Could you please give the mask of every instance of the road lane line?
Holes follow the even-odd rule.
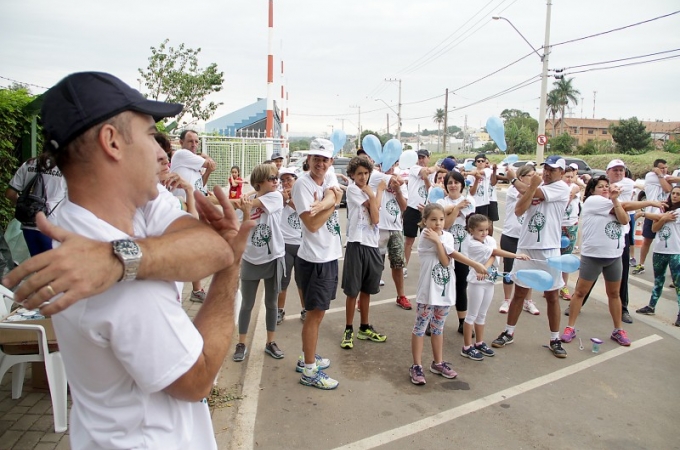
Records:
[[[475,412],[499,402],[506,401],[511,398],[551,383],[622,355],[658,341],[664,338],[655,334],[633,342],[630,347],[619,347],[573,365],[539,377],[468,403],[406,425],[386,431],[364,439],[337,448],[334,450],[349,450],[370,449],[388,444],[395,441],[443,424],[460,417]]]
[[[377,306],[384,304],[393,303],[397,304],[396,303],[396,298],[397,297],[393,298],[375,301],[373,300],[370,301],[370,307]],[[343,302],[343,306],[330,309],[326,311],[326,315],[339,312],[345,312],[346,308]],[[301,314],[297,314],[289,315],[287,314],[284,319],[285,320],[299,319]],[[405,296],[410,300],[415,299],[416,295],[409,295],[411,296]]]

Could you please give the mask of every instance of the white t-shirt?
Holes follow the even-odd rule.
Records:
[[[573,183],[570,187],[570,193],[574,191],[575,195],[574,198],[567,205],[565,209],[561,224],[563,226],[572,226],[577,224],[579,220],[579,216],[580,192],[580,187]]]
[[[619,202],[625,202],[634,201],[634,195],[635,183],[632,179],[624,177],[622,180],[611,184],[611,185],[621,187],[621,192],[619,196]]]
[[[427,168],[417,165],[409,169],[408,184],[408,193],[407,206],[417,210],[419,205],[425,205],[427,198],[427,190],[425,184],[425,180],[420,175],[420,171],[421,171]]]
[[[625,237],[626,231],[624,226],[618,222],[615,215],[610,213],[614,207],[613,201],[599,195],[590,195],[583,204],[582,215],[583,219],[580,228],[582,235],[582,245],[581,254],[585,256],[597,258],[613,258],[622,256],[625,245]]]
[[[497,185],[492,185],[490,180],[489,179],[490,192],[490,196],[489,198],[490,202],[496,202],[498,201],[497,194],[497,188],[496,190]],[[487,169],[490,170],[493,174],[493,170],[491,169]]]
[[[680,168],[678,169],[676,169],[672,174],[673,177],[680,177]],[[673,186],[677,186],[680,185],[680,183],[678,182],[674,183],[672,183]]]
[[[281,230],[285,244],[300,245],[302,241],[302,228],[300,219],[296,211],[287,204],[283,209],[281,216]]]
[[[476,192],[474,196],[476,204],[476,206],[484,206],[489,204],[493,186],[491,186],[491,179],[492,169],[486,168],[482,171],[484,175],[483,180],[479,182]],[[475,179],[476,177],[473,175],[468,175],[467,180],[471,182],[470,186],[474,185]]]
[[[525,216],[523,215],[519,217],[515,215],[515,206],[519,197],[519,191],[514,186],[510,186],[506,193],[505,216],[502,232],[503,235],[514,238],[519,238],[521,229],[521,225]]]
[[[282,194],[276,190],[255,198],[261,201],[263,206],[252,209],[250,219],[255,221],[256,223],[249,235],[245,250],[243,254],[243,259],[252,264],[259,265],[272,261],[277,258],[284,256],[285,252],[285,245],[283,236],[280,225],[283,206],[283,201]]]
[[[182,401],[162,391],[183,375],[195,364],[203,349],[203,339],[183,309],[174,282],[153,280],[136,280],[116,284],[103,293],[78,302],[52,318],[73,399],[70,417],[70,443],[73,449],[104,449],[161,448],[166,449],[217,448],[207,403]],[[108,241],[130,237],[78,205],[65,201],[54,217],[54,224],[98,241]],[[159,197],[137,211],[134,221],[135,238],[161,235],[168,225],[186,214]]]
[[[201,169],[206,160],[200,156],[193,153],[190,150],[182,149],[174,152],[171,161],[171,172],[176,173],[194,187],[194,189],[207,195],[207,191],[204,186],[201,173]],[[182,189],[177,188],[173,192],[174,195],[186,198],[186,192]]]
[[[59,169],[55,166],[46,171],[41,172],[45,189],[47,205],[51,214],[66,197],[66,193],[67,189],[65,180]],[[36,159],[32,158],[23,163],[9,182],[10,187],[19,193],[30,183],[37,174]],[[35,227],[26,226],[22,225],[22,229],[38,229]]]
[[[420,237],[418,245],[418,253],[421,266],[419,276],[416,300],[417,303],[442,306],[454,306],[456,298],[454,266],[453,259],[450,258],[448,266],[443,266],[439,261],[436,244],[428,239]],[[447,255],[453,254],[455,245],[453,236],[448,231],[444,231],[440,238]]]
[[[447,231],[453,235],[457,251],[462,251],[463,246],[469,235],[466,228],[466,217],[469,215],[474,213],[475,209],[475,202],[474,198],[468,195],[462,195],[457,199],[453,199],[448,196],[437,201],[437,203],[442,205],[446,209],[447,206],[454,206],[467,199],[470,203],[467,207],[461,210],[451,226]]]
[[[545,199],[541,200],[534,198],[531,205],[525,214],[518,243],[518,249],[561,249],[561,220],[569,199],[569,188],[564,181],[559,180],[547,185],[542,185],[538,188],[543,192]]]
[[[484,243],[472,238],[467,243],[467,250],[466,255],[471,259],[484,265],[492,257],[493,250],[497,248],[497,241],[491,236],[486,236]],[[467,281],[470,283],[480,284],[487,283],[493,283],[494,281],[487,276],[484,280],[478,281],[477,278],[477,272],[471,269],[468,274]],[[491,265],[498,270],[498,262],[497,260]]]
[[[660,201],[664,202],[667,200],[669,193],[664,191],[655,172],[650,171],[646,174],[645,179],[645,192],[647,200],[654,201]],[[646,212],[653,213],[660,213],[660,209],[652,206],[646,207]]]
[[[391,187],[387,187],[383,193],[381,201],[379,224],[379,229],[383,230],[398,231],[403,230],[402,213],[395,194]],[[407,186],[404,182],[399,188],[404,198],[407,198]]]
[[[352,183],[348,187],[346,194],[348,214],[347,228],[348,238],[348,242],[358,242],[364,246],[377,248],[379,240],[379,230],[378,225],[371,224],[368,208],[363,204],[369,199],[368,195],[359,188],[356,184]]]
[[[324,263],[339,259],[342,255],[341,233],[337,209],[316,233],[309,232],[301,219],[302,233],[302,241],[297,255],[306,261],[314,263]],[[296,206],[299,216],[309,211],[314,200],[314,195],[316,192],[318,201],[323,199],[325,190],[330,187],[325,182],[319,186],[308,173],[304,173],[293,186],[292,195],[293,201]]]
[[[676,216],[676,220],[673,222],[667,222],[656,234],[653,252],[663,254],[680,254],[680,210],[675,210]]]

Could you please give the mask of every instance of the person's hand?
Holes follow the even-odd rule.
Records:
[[[251,216],[252,203],[252,199],[248,196],[242,196],[239,203],[239,207],[243,213],[244,217],[249,219]],[[199,213],[199,218],[200,216],[200,211]]]
[[[664,176],[663,170],[658,167],[654,167],[652,170],[658,177],[663,178]]]
[[[476,273],[476,277],[478,281],[482,281],[487,277],[488,273],[487,269],[486,268],[483,264],[476,262],[471,266],[475,271]]]
[[[282,192],[284,203],[286,203],[291,200],[292,196],[292,189],[284,189]]]
[[[313,216],[323,211],[324,209],[322,206],[322,202],[318,200],[318,196],[316,192],[314,192],[314,199],[312,203],[310,205],[310,215]]]
[[[170,172],[167,177],[162,183],[165,188],[170,191],[174,190],[175,188],[179,187],[181,177],[180,177],[178,173]]]
[[[390,188],[395,190],[399,188],[400,186],[404,184],[404,180],[399,177],[400,176],[394,175],[390,178],[389,186]]]
[[[234,257],[234,262],[231,267],[237,266],[245,249],[249,234],[255,223],[253,220],[245,219],[241,224],[231,203],[221,187],[215,186],[215,195],[219,202],[221,209],[212,203],[198,191],[193,194],[196,201],[196,208],[199,214],[199,219],[208,224],[228,243],[232,250]]]
[[[520,260],[527,261],[531,259],[529,255],[523,254],[517,254],[515,258]]]
[[[14,295],[14,301],[29,309],[39,308],[44,315],[53,315],[65,309],[79,300],[104,292],[116,283],[123,276],[123,266],[113,253],[111,243],[92,240],[66,230],[50,223],[42,212],[36,216],[36,222],[39,230],[48,237],[61,243],[59,247],[32,257],[11,271],[2,281],[3,286],[11,289],[25,279]]]
[[[431,241],[435,243],[439,243],[440,241],[440,236],[434,231],[428,228],[425,228],[422,232],[422,237]]]
[[[512,178],[517,178],[516,173],[512,168],[508,167],[506,170],[506,177],[510,180],[514,179]]]
[[[536,172],[532,172],[534,173],[531,176],[530,183],[530,187],[535,189],[536,188],[542,183],[542,176]]]
[[[621,192],[621,188],[618,186],[611,186],[610,189],[610,200],[613,200],[611,201],[618,199],[619,196]]]
[[[494,173],[497,172],[497,164],[493,164],[492,166],[492,170]]]
[[[418,207],[419,213],[420,211],[421,215],[424,210],[425,205],[423,204],[418,204],[417,209]]]
[[[336,205],[340,204],[343,196],[343,191],[341,188],[337,187],[333,187],[329,189],[331,189],[335,195],[335,205]]]
[[[660,201],[654,201],[650,204],[654,207],[658,208],[663,212],[666,210],[667,206],[668,205],[664,202]]]

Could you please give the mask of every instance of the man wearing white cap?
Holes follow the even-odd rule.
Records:
[[[299,358],[296,370],[302,373],[300,384],[327,390],[337,388],[338,382],[322,372],[330,365],[330,360],[316,355],[319,327],[325,314],[336,295],[338,280],[338,260],[342,255],[341,234],[336,210],[342,198],[342,192],[339,188],[331,186],[326,175],[333,162],[333,142],[321,138],[311,141],[307,160],[310,170],[302,175],[292,188],[292,199],[302,224],[302,240],[295,265],[295,280],[303,295],[306,313],[302,331],[303,356]]]
[[[528,185],[513,179],[513,185],[522,194],[515,207],[515,213],[518,217],[525,215],[520,232],[517,252],[529,255],[533,259],[529,261],[516,260],[514,264],[515,270],[534,269],[544,270],[552,276],[553,284],[550,289],[544,292],[547,303],[547,310],[550,332],[549,348],[555,357],[564,358],[568,355],[562,347],[562,342],[559,337],[560,323],[560,311],[558,291],[564,284],[561,271],[551,267],[545,262],[548,258],[560,255],[561,241],[561,220],[569,200],[570,189],[562,179],[566,166],[564,158],[553,154],[546,159],[542,176],[535,172],[532,176]],[[510,305],[505,330],[492,343],[493,347],[500,348],[514,342],[514,333],[529,287],[515,276],[513,280],[516,284],[513,299]]]

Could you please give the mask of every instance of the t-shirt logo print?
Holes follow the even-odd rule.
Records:
[[[437,263],[433,268],[431,274],[432,278],[436,285],[444,287],[443,288],[441,296],[445,296],[446,290],[446,286],[450,280],[451,276],[450,271],[448,267],[444,267],[441,263]]]
[[[664,249],[665,248],[668,248],[668,241],[670,238],[672,234],[670,227],[666,225],[664,225],[660,231],[658,233],[659,239],[663,240],[665,245]]]
[[[617,240],[617,249],[621,248],[620,247],[620,238],[622,234],[622,227],[620,223],[616,221],[609,221],[605,226],[604,233],[605,231],[606,236],[613,240]]]
[[[329,232],[333,235],[335,236],[339,236],[340,234],[340,227],[337,214],[337,211],[334,211],[332,215],[329,218],[326,223],[326,227]]]
[[[465,239],[467,237],[467,233],[464,226],[460,224],[454,224],[449,231],[453,236],[455,241],[458,245],[458,251],[461,252],[462,243]]]
[[[394,199],[390,199],[386,204],[386,209],[389,214],[395,217],[393,223],[396,225],[400,210],[397,201]]]
[[[545,215],[537,211],[530,219],[528,225],[528,231],[532,233],[537,233],[537,242],[541,242],[540,234],[541,230],[545,227],[546,219]]]
[[[266,246],[268,251],[268,255],[271,255],[271,251],[269,243],[271,240],[272,235],[271,228],[266,224],[258,224],[254,229],[252,234],[251,239],[252,244],[256,247],[262,247]]]
[[[301,223],[299,217],[299,216],[296,212],[291,214],[288,217],[288,223],[290,227],[296,230],[301,230]]]
[[[425,187],[424,186],[420,186],[418,190],[418,194],[422,199],[426,199],[427,197],[427,191]]]
[[[194,183],[194,189],[198,190],[204,194],[205,195],[207,195],[207,191],[205,189],[201,178],[198,178]]]
[[[564,215],[566,218],[570,217],[573,210],[573,207],[571,203],[566,207],[565,211],[565,215]]]

